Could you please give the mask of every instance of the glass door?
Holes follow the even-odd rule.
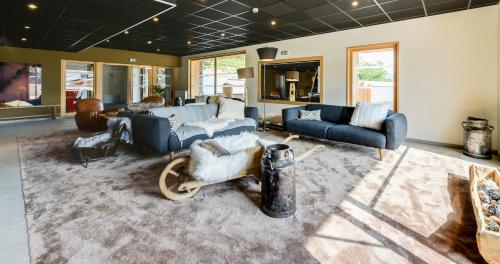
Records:
[[[133,103],[137,103],[141,102],[144,98],[149,96],[149,92],[151,84],[151,74],[152,72],[151,67],[136,67],[132,67],[131,88],[132,86],[131,101]]]
[[[76,112],[76,101],[91,98],[94,96],[94,71],[95,67],[93,63],[75,62],[66,62],[65,75],[65,92],[66,100],[65,105],[66,113]]]
[[[102,78],[103,82],[102,91],[102,99],[105,109],[121,107],[126,107],[128,100],[128,78],[129,67],[120,65],[111,65],[103,64],[103,74]]]
[[[161,67],[157,67],[156,83],[157,87],[162,89],[164,90],[163,95],[165,99],[166,104],[171,105],[173,105],[173,100],[174,96],[173,91],[173,68]]]

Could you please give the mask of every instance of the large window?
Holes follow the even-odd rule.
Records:
[[[224,55],[198,59],[190,59],[190,96],[193,97],[199,95],[227,95],[231,94],[232,97],[244,100],[245,88],[245,80],[239,80],[237,76],[237,69],[245,67],[245,53],[237,53],[239,54]]]
[[[65,87],[66,103],[65,107],[67,113],[76,112],[76,101],[91,98],[94,96],[94,86],[95,88],[94,79],[94,63],[74,62],[66,62],[65,75]]]
[[[354,106],[358,102],[366,102],[370,103],[385,102],[390,102],[393,110],[398,111],[398,43],[388,43],[386,44],[378,44],[359,47],[348,48],[348,104]]]
[[[173,68],[165,67],[157,67],[156,80],[156,86],[161,89],[158,90],[163,92],[164,90],[163,95],[165,98],[165,102],[170,105],[172,105],[174,96],[173,91],[173,82],[174,72]],[[158,96],[158,91],[155,91],[157,94]]]

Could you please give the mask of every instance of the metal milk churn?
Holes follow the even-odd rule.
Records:
[[[278,218],[284,218],[293,215],[296,210],[295,170],[295,165],[294,154],[287,144],[274,144],[267,147],[263,156],[261,169],[263,178],[261,187],[262,201],[261,209],[267,216]]]
[[[485,159],[492,159],[492,132],[494,127],[488,124],[488,120],[479,118],[472,117],[468,117],[466,121],[462,122],[462,125],[464,129],[464,154],[471,157]]]

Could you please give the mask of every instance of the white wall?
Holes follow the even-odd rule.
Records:
[[[342,105],[346,105],[346,89],[347,83],[346,48],[353,46],[398,41],[400,45],[399,88],[399,111],[407,115],[409,122],[409,138],[454,144],[462,144],[463,136],[461,122],[469,115],[487,118],[496,128],[499,114],[497,107],[499,100],[497,93],[499,87],[497,77],[499,73],[498,58],[500,56],[498,31],[500,27],[498,19],[499,6],[490,6],[476,9],[380,25],[307,37],[239,48],[232,50],[246,50],[247,66],[252,66],[257,70],[258,56],[255,49],[267,45],[290,51],[288,56],[278,56],[276,59],[324,55],[324,103]],[[262,104],[257,102],[257,79],[248,80],[249,105],[258,106],[262,112]],[[180,87],[187,88],[188,58],[193,56],[182,57],[182,68],[180,74]],[[267,104],[266,108],[268,113],[280,114],[282,109],[290,105]],[[494,147],[497,141],[497,134],[495,129]]]

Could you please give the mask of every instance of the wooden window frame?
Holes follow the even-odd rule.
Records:
[[[347,102],[346,102],[348,106],[354,106],[352,101],[353,97],[352,95],[353,91],[353,54],[360,51],[367,51],[381,49],[394,49],[394,84],[393,99],[394,103],[393,107],[395,112],[398,112],[399,108],[399,42],[389,42],[383,43],[366,45],[351,47],[347,47],[347,78],[348,82],[347,89]]]
[[[324,69],[323,56],[313,56],[309,57],[305,57],[285,59],[281,59],[270,61],[258,61],[258,102],[280,104],[298,105],[317,104],[322,104],[324,101],[324,86],[323,75]],[[271,65],[284,63],[297,62],[308,62],[311,61],[319,61],[320,65],[319,81],[320,95],[320,102],[302,102],[298,101],[278,100],[262,99],[261,95],[262,81],[261,83],[262,77],[262,65]]]
[[[193,61],[207,59],[214,59],[214,95],[216,94],[217,84],[217,58],[220,57],[225,57],[235,55],[246,55],[246,51],[245,50],[242,50],[238,51],[224,53],[220,53],[211,55],[201,56],[190,58],[188,60],[188,98],[192,98],[192,94],[191,77],[192,74],[191,69],[191,62]],[[245,101],[247,101],[247,98],[245,98]],[[245,64],[246,62],[246,57],[245,59]]]

